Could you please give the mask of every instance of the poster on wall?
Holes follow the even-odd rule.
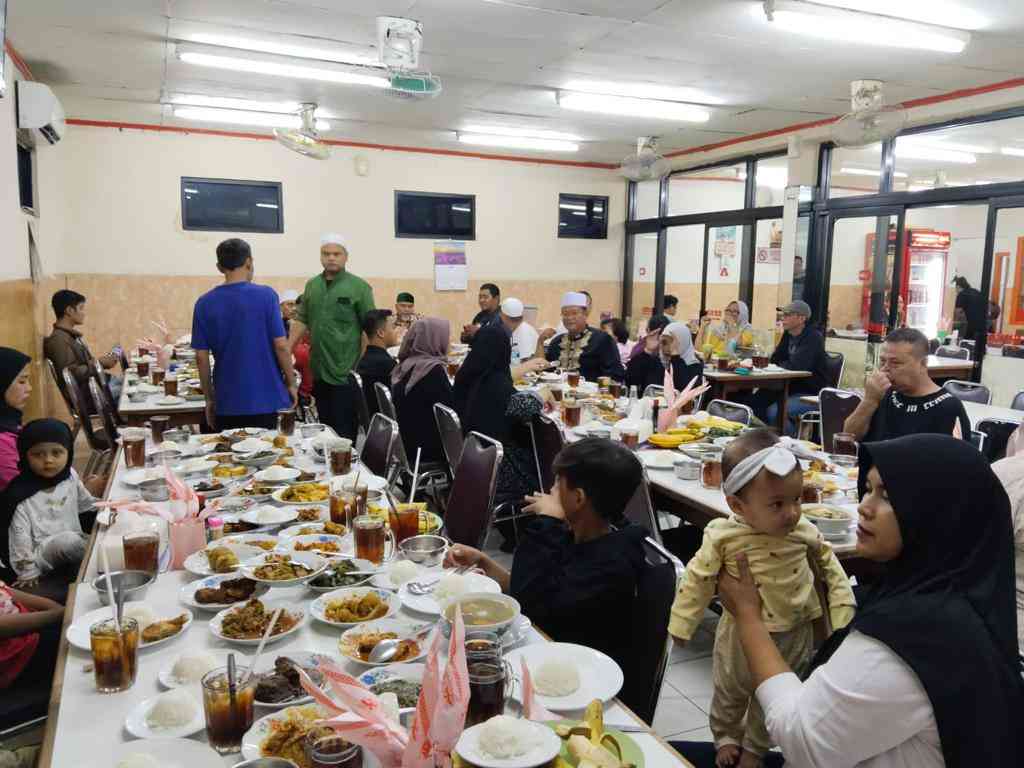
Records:
[[[714,255],[718,261],[718,273],[720,277],[728,277],[736,252],[736,242],[737,230],[735,226],[729,227],[718,227],[715,234]]]
[[[468,282],[468,270],[465,245],[465,241],[435,241],[433,245],[435,284],[435,291],[466,291]]]
[[[755,255],[755,262],[758,264],[781,264],[781,247],[757,247]]]

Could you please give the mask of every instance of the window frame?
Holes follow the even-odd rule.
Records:
[[[284,234],[284,225],[283,184],[277,181],[243,180],[202,177],[180,176],[180,202],[181,226],[184,231],[238,232],[266,234]],[[278,209],[278,225],[276,229],[249,227],[198,226],[188,225],[186,221],[187,198],[185,189],[188,184],[205,184],[203,183],[266,188],[275,190]]]

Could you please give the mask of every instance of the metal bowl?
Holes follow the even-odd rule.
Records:
[[[305,439],[310,439],[317,436],[323,432],[326,428],[325,424],[316,423],[304,423],[299,425],[301,437]]]
[[[144,599],[149,587],[155,581],[156,575],[145,571],[133,570],[120,570],[110,572],[110,579],[115,589],[120,586],[125,602]],[[92,582],[92,586],[102,605],[111,605],[110,598],[107,592],[107,578],[101,575],[96,577]]]
[[[235,461],[239,464],[258,469],[264,469],[270,466],[276,462],[280,456],[280,452],[276,450],[268,450],[266,455],[235,455]]]
[[[415,563],[428,567],[440,565],[450,543],[446,538],[436,535],[426,534],[410,537],[400,543],[399,547],[406,558]]]
[[[167,501],[169,498],[169,488],[164,478],[158,478],[139,483],[138,487],[143,500],[149,502],[154,502]]]
[[[128,398],[131,403],[136,403],[136,404],[145,402],[147,399],[147,394],[145,393],[136,391],[129,394]]]
[[[190,433],[187,429],[180,428],[171,429],[165,430],[163,434],[164,440],[183,444],[189,442]]]

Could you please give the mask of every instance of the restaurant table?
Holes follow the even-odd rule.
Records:
[[[984,419],[997,419],[1021,423],[1024,418],[1024,411],[1003,407],[983,404],[974,402],[964,401],[963,404],[971,422],[972,428],[976,428],[978,422]]]
[[[150,650],[140,650],[137,680],[130,690],[114,694],[97,694],[93,674],[84,670],[91,661],[91,654],[72,647],[63,638],[53,685],[44,742],[38,765],[42,768],[110,767],[108,757],[117,744],[133,739],[124,729],[125,718],[135,706],[163,691],[157,680],[158,670],[186,651],[211,650],[234,650],[251,658],[254,646],[236,646],[217,639],[207,627],[215,612],[192,609],[195,619],[182,636]],[[342,630],[316,621],[309,614],[309,605],[316,595],[304,587],[274,588],[266,597],[293,600],[308,613],[302,629],[277,642],[268,643],[261,666],[270,665],[276,656],[298,651],[313,651],[332,655],[350,673],[360,674],[371,668],[342,659],[336,648]],[[101,606],[89,582],[96,571],[95,532],[77,584],[71,585],[62,636],[76,617]],[[185,607],[179,600],[180,587],[199,578],[183,571],[161,573],[146,594],[146,601],[160,616],[174,615]],[[671,766],[692,766],[651,730],[628,734],[642,750],[647,768],[667,768]],[[616,699],[605,705],[606,725],[647,726]],[[124,496],[130,490],[118,480],[126,469],[120,454],[106,494],[109,499]],[[535,628],[529,630],[524,644],[547,642],[547,638]],[[407,613],[403,607],[397,617],[415,624],[429,617]],[[222,757],[221,764],[230,767],[242,759],[239,753]],[[257,707],[256,718],[272,713],[274,709]],[[190,738],[205,744],[204,729]]]
[[[158,415],[165,415],[169,417],[169,427],[188,425],[200,425],[205,423],[205,398],[201,400],[187,400],[181,404],[167,406],[157,404],[159,400],[165,396],[162,392],[149,394],[144,401],[137,403],[131,402],[127,394],[123,392],[118,405],[119,413],[129,426],[141,426],[153,416]]]
[[[927,360],[927,366],[930,377],[938,383],[951,379],[969,379],[974,367],[974,361],[928,355]]]
[[[778,406],[777,427],[781,435],[786,433],[787,405],[791,381],[812,377],[812,373],[807,371],[774,370],[756,369],[747,374],[740,374],[719,371],[706,366],[703,373],[706,380],[712,384],[712,396],[728,400],[731,393],[758,388],[775,389],[778,393]]]

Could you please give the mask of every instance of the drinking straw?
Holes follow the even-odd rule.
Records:
[[[409,502],[411,503],[415,501],[415,497],[416,489],[419,477],[418,478],[421,454],[421,448],[417,448],[417,452],[413,474],[412,483],[409,498]]]
[[[227,672],[228,688],[230,704],[233,714],[235,711],[236,698],[237,690],[237,673],[234,653],[229,653],[227,662]]]
[[[249,668],[249,672],[247,679],[253,674],[257,666],[266,644],[283,610],[283,607],[278,607],[272,616],[267,628],[262,637],[255,656]]]
[[[110,574],[109,560],[106,551],[105,544],[106,540],[105,534],[100,547],[100,556],[104,572],[104,576],[112,609],[116,633],[121,636],[121,627],[118,612],[118,607],[116,602]]]

